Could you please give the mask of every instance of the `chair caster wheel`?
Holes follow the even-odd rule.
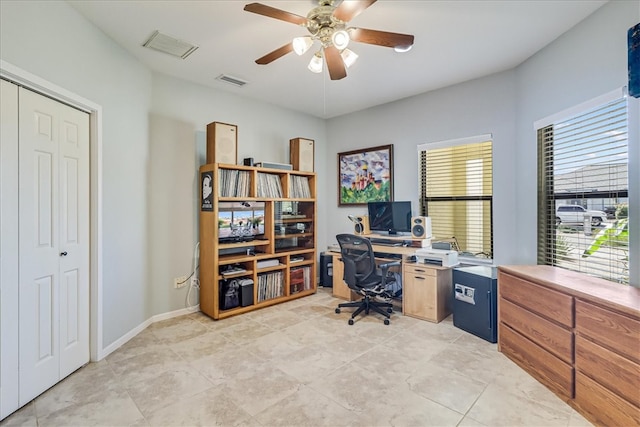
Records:
[[[385,325],[389,325],[390,324],[390,320],[388,319],[384,319],[384,323]]]
[[[387,313],[391,314],[392,312],[393,314],[393,309],[391,308],[387,308]]]
[[[353,319],[349,319],[348,322],[349,325],[353,325],[354,324],[354,320]]]
[[[341,312],[340,308],[336,308],[335,311],[336,314],[339,314]]]

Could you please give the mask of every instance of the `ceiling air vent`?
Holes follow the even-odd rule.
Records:
[[[172,37],[161,33],[156,30],[151,36],[143,45],[143,46],[184,59],[196,50],[199,47],[192,44]]]
[[[248,83],[247,81],[228,75],[223,74],[215,78],[218,80],[234,85],[238,87],[241,87]]]

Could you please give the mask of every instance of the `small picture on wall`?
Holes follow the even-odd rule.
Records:
[[[386,145],[370,148],[338,153],[339,188],[338,189],[339,206],[348,205],[360,205],[375,201],[393,201],[393,145]]]
[[[213,175],[211,171],[207,172],[203,172],[201,175],[202,202],[201,203],[201,211],[213,211]]]

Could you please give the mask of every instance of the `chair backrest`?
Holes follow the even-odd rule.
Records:
[[[362,287],[361,285],[374,281],[380,281],[376,274],[376,266],[374,253],[370,242],[368,239],[352,234],[338,234],[336,237],[341,249],[341,255],[344,266],[344,274],[343,279],[351,289],[358,290]]]

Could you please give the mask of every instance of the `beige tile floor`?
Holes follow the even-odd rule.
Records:
[[[360,317],[353,327],[347,324],[350,309],[335,315],[334,308],[340,301],[332,297],[329,289],[321,289],[315,295],[216,322],[199,312],[153,324],[101,362],[88,364],[0,423],[6,426],[275,426],[590,426],[585,419],[497,351],[496,346],[454,327],[451,316],[437,325],[394,313],[391,325],[385,326],[378,315]]]

